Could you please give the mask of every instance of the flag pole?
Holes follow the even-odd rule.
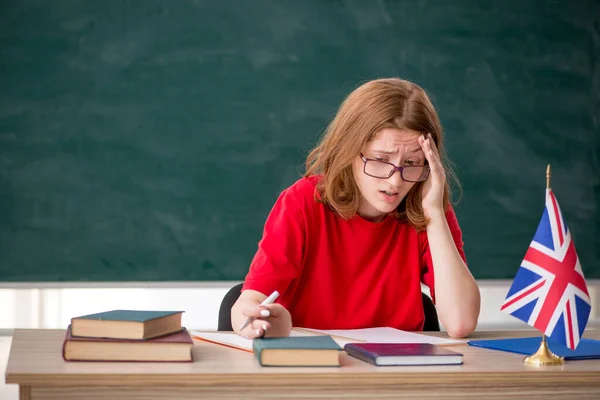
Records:
[[[536,353],[525,358],[524,363],[532,366],[536,366],[561,365],[565,363],[564,358],[557,355],[551,352],[547,345],[547,340],[545,333],[542,336],[542,340],[539,348]],[[551,168],[549,163],[546,170],[546,188],[550,190]]]

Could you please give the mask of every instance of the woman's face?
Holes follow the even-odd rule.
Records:
[[[358,213],[361,217],[374,222],[378,222],[384,219],[386,215],[396,209],[415,183],[402,180],[400,171],[394,172],[390,178],[377,178],[365,174],[365,163],[359,154],[353,162],[353,171],[355,180],[361,194]],[[374,139],[369,142],[362,151],[365,158],[383,161],[399,166],[424,165],[425,159],[423,152],[418,142],[419,132],[406,129],[384,128],[377,133]],[[373,163],[369,162],[367,173],[379,172],[378,168],[373,168]]]

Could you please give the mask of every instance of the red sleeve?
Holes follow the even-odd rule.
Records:
[[[258,250],[251,263],[250,268],[245,280],[242,290],[249,289],[258,291],[268,296],[275,290],[283,294],[291,281],[299,276],[301,270],[303,250],[305,243],[305,232],[306,220],[304,211],[295,197],[293,192],[288,189],[282,192],[270,213],[265,224],[262,238],[258,245]]]
[[[426,232],[425,230],[419,234],[422,235],[421,246],[421,252],[422,256],[421,263],[421,279],[422,283],[429,287],[432,299],[435,304],[434,273],[433,264]],[[462,233],[455,213],[451,205],[446,210],[446,217],[449,228],[460,256],[466,264],[466,259],[463,247]]]

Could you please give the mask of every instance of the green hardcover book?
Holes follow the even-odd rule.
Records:
[[[329,336],[309,336],[297,337],[268,338],[259,338],[253,340],[253,351],[260,365],[265,366],[340,366],[339,357],[341,350],[340,346]]]
[[[181,319],[183,311],[152,311],[130,310],[114,310],[92,314],[76,317],[71,319],[71,323],[72,335],[76,337],[110,338],[115,339],[134,339],[141,340],[155,338],[177,332],[182,330]]]

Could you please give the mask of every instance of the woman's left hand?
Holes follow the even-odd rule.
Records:
[[[430,218],[435,214],[444,211],[443,198],[446,178],[444,169],[440,159],[438,150],[432,136],[428,132],[427,136],[421,135],[418,140],[421,147],[429,164],[430,172],[429,176],[422,186],[422,206],[426,217]]]

